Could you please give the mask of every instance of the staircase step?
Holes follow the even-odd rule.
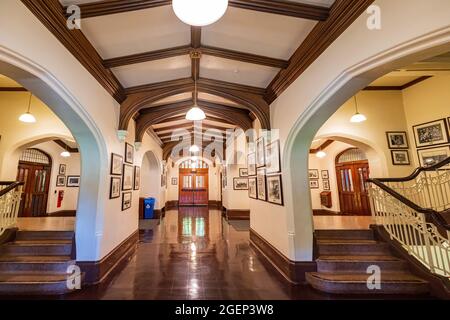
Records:
[[[16,240],[40,240],[44,239],[49,240],[72,240],[74,233],[73,231],[29,231],[19,230],[16,235]]]
[[[334,256],[324,256],[319,257],[316,261],[317,263],[317,271],[320,273],[365,273],[369,266],[375,265],[379,267],[383,273],[386,272],[408,272],[408,263],[393,256],[372,255],[340,256],[332,255]]]
[[[381,273],[381,289],[370,290],[367,285],[368,274],[336,274],[313,272],[311,272],[306,274],[306,278],[309,284],[316,289],[324,292],[336,294],[392,294],[415,295],[421,295],[429,293],[429,283],[409,273]]]
[[[374,240],[374,235],[373,230],[369,229],[362,229],[342,230],[337,229],[333,230],[316,230],[315,235],[317,239],[327,239],[331,240],[335,239],[360,240]]]
[[[15,273],[4,273],[0,274],[0,295],[32,295],[36,294],[43,295],[59,295],[68,293],[73,291],[67,287],[67,274],[61,273]]]
[[[29,256],[34,255],[44,256],[57,255],[70,255],[72,248],[72,240],[49,240],[39,239],[37,240],[21,240],[13,242],[0,246],[0,254],[5,255],[25,255]]]
[[[19,272],[42,271],[51,271],[61,273],[65,273],[70,265],[74,265],[75,261],[69,256],[26,256],[4,255],[0,255],[0,273],[16,271]]]
[[[318,240],[317,242],[319,250],[319,255],[385,255],[391,255],[388,244],[372,240]]]

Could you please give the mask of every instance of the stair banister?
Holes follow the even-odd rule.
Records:
[[[21,198],[23,182],[0,181],[0,236],[4,233],[6,229],[14,227],[16,225]]]

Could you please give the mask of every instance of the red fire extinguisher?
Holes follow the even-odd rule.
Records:
[[[64,192],[65,191],[61,190],[59,191],[58,192],[57,207],[60,208],[62,204],[62,202],[64,198]]]

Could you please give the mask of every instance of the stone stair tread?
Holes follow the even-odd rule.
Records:
[[[57,282],[66,281],[68,275],[61,273],[0,273],[0,283],[10,283],[8,284],[15,283],[42,283]]]
[[[363,273],[360,274],[358,273],[347,274],[343,273],[326,273],[312,272],[309,274],[324,281],[340,282],[366,283],[369,276],[369,274]],[[426,284],[428,282],[412,274],[408,273],[381,273],[381,282],[384,283],[390,282],[391,283],[403,283],[407,282],[412,283],[421,283]]]
[[[18,246],[22,245],[31,246],[41,246],[46,245],[44,246],[61,245],[71,245],[73,241],[69,240],[65,240],[49,239],[39,239],[37,240],[17,240],[13,242],[6,243],[5,246]]]
[[[29,256],[9,255],[0,255],[0,263],[3,262],[21,262],[26,263],[28,262],[33,263],[40,262],[44,263],[63,262],[67,262],[72,260],[73,259],[69,256],[63,256],[59,255],[55,256]]]
[[[338,261],[361,262],[365,262],[369,261],[378,262],[404,261],[394,256],[384,255],[329,255],[322,255],[316,260],[319,261]]]

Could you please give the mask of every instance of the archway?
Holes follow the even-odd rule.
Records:
[[[108,157],[105,142],[98,128],[80,104],[54,76],[33,62],[20,55],[0,46],[0,72],[20,84],[46,104],[67,127],[79,146],[81,157],[81,180],[76,225],[77,260],[83,261],[96,260],[100,253],[98,238],[103,226],[101,216],[104,212],[103,208],[104,204],[101,200],[106,193],[108,188],[106,180],[101,178],[107,174],[107,161]]]
[[[285,193],[289,241],[289,256],[296,261],[313,261],[313,229],[312,208],[308,182],[308,159],[310,145],[319,129],[341,105],[362,89],[383,75],[393,70],[417,61],[446,52],[450,46],[448,33],[438,31],[433,34],[428,34],[420,38],[415,38],[408,43],[404,43],[379,55],[370,58],[344,71],[335,79],[307,106],[290,131],[284,147],[284,157],[283,161],[285,170],[283,177],[289,191]]]
[[[151,197],[155,199],[155,209],[160,209],[164,207],[162,189],[160,184],[161,174],[161,165],[158,159],[152,151],[147,151],[144,155],[142,160],[141,171],[141,176],[140,197],[143,202],[143,198],[147,198]]]

